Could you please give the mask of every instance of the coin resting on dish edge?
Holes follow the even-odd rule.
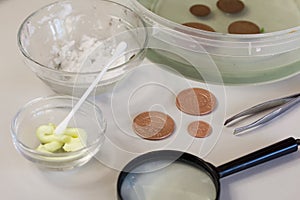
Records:
[[[187,22],[189,23],[184,23],[181,25],[187,26],[189,27],[198,29],[212,32],[215,32],[215,30],[211,27],[205,24],[197,22]]]

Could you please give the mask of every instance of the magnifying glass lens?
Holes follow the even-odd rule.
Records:
[[[190,200],[216,200],[217,190],[211,176],[207,173],[205,169],[197,168],[196,167],[179,162],[156,161],[154,162],[148,162],[141,165],[136,168],[127,175],[121,187],[121,195],[124,200],[153,200],[157,199],[172,200],[183,200],[181,199]]]

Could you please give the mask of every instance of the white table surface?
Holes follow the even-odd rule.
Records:
[[[51,172],[39,169],[33,164],[22,157],[14,148],[10,134],[10,124],[13,117],[19,108],[33,98],[53,94],[53,92],[38,79],[23,62],[17,46],[16,37],[17,31],[23,19],[36,9],[53,1],[49,0],[0,0],[0,20],[1,28],[0,65],[1,69],[0,78],[1,84],[0,125],[1,129],[0,140],[0,186],[0,199],[19,200],[23,199],[40,200],[51,200],[55,199],[76,200],[116,199],[116,183],[119,171],[99,159],[95,159],[79,169],[62,172]],[[294,153],[221,180],[222,190],[220,200],[241,200],[266,199],[275,200],[299,198],[300,172],[300,153]],[[232,136],[232,128],[225,128],[221,130],[219,140],[205,156],[205,159],[217,166],[245,154],[283,139],[292,136],[300,138],[299,122],[300,106],[264,127],[239,137]],[[227,117],[247,107],[263,101],[294,93],[299,92],[300,76],[299,75],[269,84],[241,86],[225,86],[225,97],[219,103],[226,111]],[[99,96],[100,105],[104,112],[108,116],[109,126],[114,126],[109,116],[111,109],[109,103],[110,93]],[[194,142],[187,151],[197,152],[197,142]],[[220,124],[214,125],[220,127],[224,118],[217,120]],[[108,127],[108,131],[112,131],[114,127]],[[109,148],[103,148],[102,151],[109,150]],[[107,151],[102,154],[111,155]],[[124,163],[130,161],[125,159]],[[119,159],[117,154],[115,158]]]

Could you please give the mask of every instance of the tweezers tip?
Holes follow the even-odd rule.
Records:
[[[241,134],[242,134],[243,131],[238,129],[234,129],[233,134],[233,135],[238,136]]]
[[[228,124],[232,121],[228,119],[224,122],[224,126],[228,125]]]

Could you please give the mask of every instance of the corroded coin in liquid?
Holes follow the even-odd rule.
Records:
[[[191,88],[182,91],[177,95],[176,100],[176,105],[178,109],[185,113],[192,115],[198,116],[207,114],[211,113],[214,109],[216,105],[216,99],[214,95],[210,92],[204,89],[200,88]]]
[[[172,134],[174,132],[175,126],[174,120],[168,115],[161,112],[155,111],[151,111],[147,112],[144,112],[136,116],[133,121],[133,130],[134,130],[136,134],[145,139],[150,140],[160,140],[166,138]]]
[[[205,24],[196,22],[186,22],[188,23],[183,23],[182,25],[197,29],[202,30],[213,32],[215,32],[215,30],[211,27]]]
[[[190,123],[188,127],[188,133],[192,136],[198,138],[204,138],[210,135],[212,131],[212,130],[211,126],[207,123],[203,121],[195,121],[191,123]]]
[[[232,14],[241,12],[244,8],[245,6],[243,2],[239,0],[219,0],[217,3],[217,7],[222,11],[227,13],[231,13]]]
[[[201,4],[197,4],[190,7],[190,12],[195,16],[199,17],[203,17],[208,16],[211,12],[210,8],[208,6]]]
[[[228,32],[232,34],[258,34],[260,33],[260,29],[259,26],[252,22],[248,21],[240,20],[242,21],[236,21],[230,24],[228,28]]]

